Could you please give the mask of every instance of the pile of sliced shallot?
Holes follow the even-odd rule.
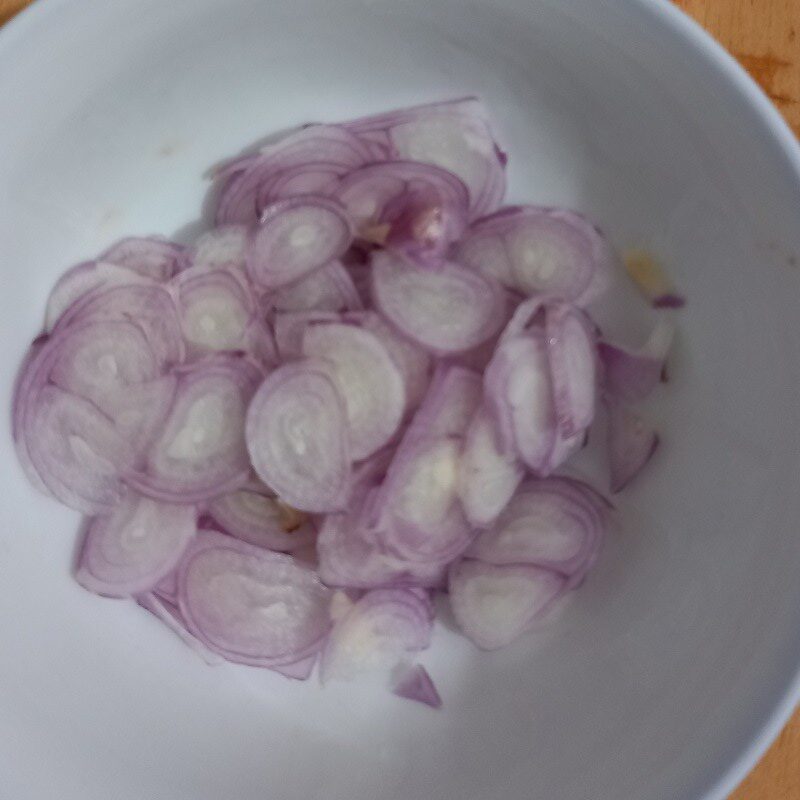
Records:
[[[215,174],[215,225],[188,247],[155,238],[127,239],[63,274],[49,295],[44,332],[34,340],[20,373],[13,405],[13,428],[20,461],[33,484],[88,518],[75,572],[81,586],[106,597],[133,597],[206,657],[268,668],[297,679],[308,678],[317,662],[322,681],[376,669],[394,670],[394,693],[438,707],[442,700],[416,654],[430,645],[437,595],[445,596],[463,633],[482,649],[503,648],[540,621],[583,581],[599,554],[610,505],[599,491],[560,469],[585,443],[598,406],[604,409],[611,493],[624,488],[650,459],[659,439],[637,409],[661,379],[673,328],[668,311],[655,311],[654,335],[640,350],[605,341],[585,309],[606,287],[614,261],[608,243],[591,222],[572,210],[502,205],[507,157],[496,145],[482,104],[470,98],[418,107],[335,125],[310,124],[253,154],[226,163]],[[655,308],[674,308],[680,297],[651,297]]]

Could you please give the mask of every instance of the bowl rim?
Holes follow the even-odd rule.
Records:
[[[789,172],[800,188],[800,141],[783,116],[764,91],[738,61],[708,31],[670,0],[626,0],[641,9],[652,21],[685,42],[705,63],[705,67],[733,88],[745,105],[755,112],[754,121],[762,130],[764,144],[770,142],[778,147],[776,152],[785,160]],[[725,800],[752,771],[780,734],[796,710],[800,710],[800,659],[786,685],[754,718],[752,726],[739,733],[741,740],[734,748],[730,763],[722,765],[708,781],[696,800]],[[84,8],[84,13],[91,13],[93,0],[35,0],[0,26],[0,64],[11,47],[21,39],[36,35],[37,28],[47,24],[50,17],[68,6],[70,14],[78,14],[79,2]]]

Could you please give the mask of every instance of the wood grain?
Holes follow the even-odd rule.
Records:
[[[800,0],[673,0],[677,5],[699,22],[740,60],[783,113],[796,133],[800,136]],[[732,796],[730,800],[800,800],[800,709],[758,766]],[[0,0],[0,25],[28,4],[31,0]]]

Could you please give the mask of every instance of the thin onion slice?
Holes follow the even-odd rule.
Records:
[[[224,269],[228,269],[240,271],[244,268],[248,236],[248,227],[244,225],[231,224],[218,226],[204,233],[197,239],[191,251],[191,268],[197,272]]]
[[[401,333],[437,355],[465,352],[477,346],[497,332],[504,323],[505,298],[499,285],[453,263],[445,262],[435,270],[420,267],[393,253],[378,250],[372,257],[373,282],[372,286],[375,303],[381,312]]]
[[[313,571],[286,555],[269,552],[229,537],[217,537],[198,540],[197,546],[190,549],[180,567],[178,577],[180,610],[190,632],[207,647],[230,661],[257,666],[271,667],[294,664],[318,651],[330,626],[328,611],[330,591],[321,584]]]
[[[517,206],[504,209],[475,223],[459,246],[456,255],[460,262],[526,296],[543,295],[558,297],[582,306],[594,299],[606,288],[611,262],[610,250],[603,236],[586,218],[572,211],[531,206]]]
[[[216,225],[235,223],[250,225],[258,220],[271,197],[270,190],[286,171],[305,167],[310,163],[332,165],[343,175],[372,159],[370,151],[356,136],[339,126],[323,125],[313,125],[294,132],[280,141],[262,149],[260,153],[236,159],[218,172],[218,177],[224,182],[217,200]]]
[[[284,287],[268,297],[268,304],[279,312],[324,311],[336,312],[363,309],[363,303],[349,273],[339,261],[332,261],[293,284]]]
[[[88,527],[82,545],[76,575],[77,581],[88,590],[105,596],[122,597],[149,591],[176,566],[196,529],[196,508],[192,506],[159,503],[136,495],[131,495],[123,500],[110,515],[95,518]]]
[[[338,324],[317,324],[309,327],[304,334],[302,347],[304,356],[326,362],[329,367],[329,374],[345,405],[352,460],[361,460],[373,454],[389,441],[399,426],[406,404],[405,387],[402,374],[379,339],[370,332],[350,325]]]
[[[498,566],[472,560],[463,560],[452,567],[449,574],[449,593],[452,610],[456,620],[463,633],[481,649],[494,650],[507,646],[528,630],[549,611],[565,589],[565,578],[557,573],[537,567],[524,565]]]
[[[187,259],[185,248],[169,241],[155,237],[145,238],[132,237],[119,241],[100,256],[99,261],[124,267],[159,282],[165,282],[184,267]]]
[[[91,515],[110,511],[122,497],[124,490],[120,476],[131,466],[135,454],[132,445],[123,438],[111,422],[92,404],[52,386],[46,386],[35,397],[31,410],[25,417],[23,435],[32,466],[52,494],[67,506]]]
[[[558,421],[560,435],[566,439],[581,433],[590,426],[595,414],[597,375],[597,359],[595,335],[584,315],[580,311],[561,304],[549,306],[546,313],[545,334],[547,338],[555,408]]]
[[[470,193],[470,212],[473,219],[491,212],[499,206],[505,191],[505,160],[493,137],[486,110],[477,98],[468,97],[452,101],[419,106],[386,113],[349,122],[346,127],[364,140],[378,146],[391,157],[435,165],[453,173],[463,181]]]
[[[197,271],[194,267],[179,274],[175,287],[178,298],[178,306],[183,334],[190,351],[197,354],[241,348],[249,322],[255,310],[251,295],[231,273],[222,269]]]
[[[196,502],[239,487],[246,482],[249,472],[249,463],[244,442],[244,425],[247,406],[260,378],[260,372],[246,357],[218,355],[196,363],[181,372],[175,400],[163,427],[150,450],[146,463],[142,469],[132,471],[125,477],[128,483],[147,496],[170,502]]]
[[[432,626],[430,601],[411,589],[396,588],[371,590],[355,603],[344,616],[335,623],[320,658],[320,677],[323,683],[334,679],[348,680],[364,672],[390,669],[409,654],[419,652],[429,646]]]
[[[525,482],[491,528],[481,533],[469,548],[468,557],[500,566],[522,564],[542,567],[562,574],[572,582],[579,583],[596,560],[604,537],[608,503],[586,483],[577,480],[560,478],[532,479]]]
[[[304,195],[299,197],[274,203],[263,211],[248,249],[246,262],[248,273],[253,281],[262,289],[275,289],[293,283],[329,262],[341,257],[350,245],[353,236],[350,222],[343,208],[337,201],[318,195]]]
[[[265,380],[253,399],[247,414],[246,441],[253,467],[259,476],[281,499],[298,509],[313,512],[324,512],[338,509],[345,503],[350,475],[350,458],[345,406],[330,377],[325,364],[307,360],[279,367]]]
[[[100,261],[91,261],[78,264],[71,268],[61,276],[52,289],[48,298],[45,319],[45,331],[52,330],[63,313],[82,297],[94,290],[103,287],[138,284],[151,285],[153,280],[126,267]]]

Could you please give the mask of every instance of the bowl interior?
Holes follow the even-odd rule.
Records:
[[[0,382],[5,403],[24,347],[40,326],[47,290],[64,267],[91,256],[123,234],[191,235],[201,227],[206,168],[268,134],[310,120],[328,121],[466,93],[479,93],[490,107],[509,156],[511,200],[576,207],[597,219],[616,245],[644,247],[660,257],[689,299],[667,385],[650,408],[665,435],[652,469],[620,502],[619,522],[598,568],[554,625],[502,652],[482,655],[444,623],[424,659],[446,702],[441,714],[399,702],[371,684],[292,684],[275,675],[237,667],[208,668],[132,603],[101,601],[74,585],[68,575],[77,518],[31,490],[15,462],[7,429],[2,431],[4,525],[0,532],[0,761],[9,797],[214,799],[449,800],[691,799],[721,793],[794,679],[800,659],[800,495],[795,488],[800,452],[800,223],[800,179],[763,98],[665,4],[634,0],[438,0],[432,3],[379,0],[170,0],[49,0],[0,35],[0,239],[3,243]],[[634,339],[645,333],[647,317],[635,295],[621,287],[622,302],[603,314],[608,332]]]

